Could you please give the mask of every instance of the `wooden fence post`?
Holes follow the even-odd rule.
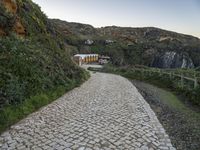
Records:
[[[152,71],[148,72],[150,73],[150,76],[152,76]]]
[[[162,73],[160,69],[159,72],[159,76],[162,76]]]
[[[141,69],[142,74],[142,78],[144,75],[144,71],[145,70]]]
[[[170,80],[172,80],[172,73],[170,71]]]
[[[172,73],[172,77],[174,80],[175,76],[175,73],[173,71]]]
[[[197,77],[195,77],[194,80],[194,88],[197,88],[198,84]]]
[[[181,75],[181,86],[183,89],[184,85],[184,77],[182,73]]]

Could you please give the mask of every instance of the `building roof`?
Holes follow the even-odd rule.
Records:
[[[85,57],[92,56],[98,56],[98,54],[77,54],[73,56],[77,57],[81,57],[83,60]]]

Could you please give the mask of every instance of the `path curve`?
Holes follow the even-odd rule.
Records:
[[[152,110],[134,86],[126,79],[120,76],[110,74],[98,73],[94,73],[89,80],[80,87],[69,92],[51,104],[32,114],[17,124],[11,127],[12,128],[0,136],[0,149],[35,149],[37,150],[42,149],[49,150],[54,149],[77,150],[137,150],[170,149],[174,149],[168,136]]]

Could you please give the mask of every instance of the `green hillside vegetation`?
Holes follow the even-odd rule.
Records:
[[[184,55],[184,58],[191,59],[195,67],[200,66],[199,57],[200,59],[200,41],[198,38],[191,36],[173,32],[157,28],[152,27],[140,28],[134,28],[120,27],[112,26],[99,28],[95,28],[90,25],[63,21],[56,19],[50,20],[50,21],[64,38],[68,42],[72,45],[76,47],[78,52],[83,53],[96,53],[100,54],[109,55],[112,59],[113,64],[120,66],[129,65],[144,65],[152,67],[155,59],[163,56],[167,52],[175,52],[181,56]],[[85,41],[89,39],[94,41],[94,43],[90,45],[85,44]],[[110,40],[114,42],[111,43],[106,43],[106,40]],[[181,61],[177,57],[176,61],[180,63]],[[159,62],[155,65],[159,66]]]
[[[2,4],[0,7],[0,34],[2,28],[6,35],[0,37],[0,131],[2,131],[7,127],[30,113],[49,103],[63,94],[67,91],[79,85],[89,77],[88,73],[74,64],[71,59],[71,56],[77,53],[97,53],[101,55],[107,55],[111,57],[112,64],[119,67],[124,66],[148,66],[152,67],[156,59],[162,57],[167,52],[174,52],[178,55],[174,62],[178,64],[183,63],[183,57],[187,62],[189,67],[191,60],[196,70],[199,70],[200,62],[200,40],[194,37],[173,32],[151,27],[143,28],[126,28],[113,26],[100,28],[95,28],[90,25],[77,23],[71,23],[59,20],[52,19],[48,19],[46,15],[42,12],[39,6],[30,0],[16,0],[18,8],[16,14],[12,14],[7,11]],[[163,79],[156,75],[150,78],[139,74],[133,74],[128,68],[124,75],[133,77],[151,82],[160,83],[165,83],[175,90],[177,87],[171,87],[172,81]],[[16,19],[19,19],[26,30],[25,37],[20,36],[15,33],[13,29]],[[184,92],[191,98],[194,103],[199,103],[199,99],[198,90]],[[193,70],[188,71],[187,73],[181,70],[182,73],[192,76]],[[91,39],[93,43],[88,45],[84,42]],[[111,43],[106,43],[106,39],[112,41]],[[117,72],[121,73],[121,70],[117,70]],[[157,65],[160,65],[158,60]],[[175,71],[180,73],[180,70]]]
[[[160,55],[166,51],[175,51],[183,53],[182,52],[191,57],[194,63],[195,67],[196,67],[200,66],[198,58],[200,57],[200,46],[196,48],[192,46],[184,47],[180,46],[178,49],[177,47],[164,42],[163,43],[155,42],[139,43],[135,43],[130,45],[126,45],[125,43],[120,41],[110,44],[104,44],[103,45],[101,41],[96,41],[94,45],[88,47],[89,51],[92,52],[111,56],[112,58],[112,62],[116,65],[122,66],[127,65],[140,65],[151,66],[152,62],[155,58],[155,56],[159,56]]]
[[[26,37],[24,38],[17,35],[12,31],[13,21],[16,16],[7,12],[3,6],[0,7],[0,28],[1,26],[8,35],[0,38],[0,131],[3,131],[5,128],[32,112],[54,100],[69,90],[79,85],[88,78],[88,73],[74,64],[71,59],[70,53],[70,49],[66,47],[64,40],[56,31],[48,20],[48,18],[41,12],[40,7],[30,0],[17,0],[18,7],[18,11],[16,15],[20,18],[26,30]]]
[[[128,66],[126,71],[126,75],[130,75],[132,78],[136,78],[141,80],[145,80],[154,84],[163,84],[168,88],[179,93],[185,93],[187,100],[195,104],[199,104],[199,94],[198,89],[193,90],[194,84],[189,82],[185,84],[188,85],[187,89],[180,88],[180,83],[176,81],[172,81],[167,77],[163,76],[163,78],[158,74],[154,74],[154,76],[143,76],[141,73],[135,74],[135,72],[131,72],[129,68],[134,67],[142,67],[152,70],[160,70],[156,68],[148,68],[153,66],[153,63],[156,58],[162,58],[163,54],[167,52],[174,52],[178,54],[177,58],[171,63],[183,64],[184,60],[181,60],[181,55],[185,55],[183,57],[187,61],[191,59],[193,64],[194,65],[192,69],[171,68],[164,69],[163,71],[170,73],[178,74],[182,74],[186,77],[194,78],[195,76],[199,77],[199,69],[200,61],[199,63],[200,53],[200,41],[198,38],[191,36],[177,33],[156,28],[151,27],[143,28],[131,28],[111,26],[110,27],[96,28],[86,24],[74,23],[67,22],[55,19],[57,20],[50,20],[55,26],[59,32],[63,37],[67,41],[71,41],[71,44],[76,48],[76,52],[83,53],[97,53],[101,55],[107,55],[111,57],[111,63],[116,67],[121,67],[118,69]],[[94,42],[89,45],[84,43],[88,39]],[[111,40],[111,43],[106,43],[106,40]],[[173,82],[177,82],[179,84],[174,85]],[[169,62],[172,60],[168,60],[165,62]],[[156,63],[159,65],[159,62]]]

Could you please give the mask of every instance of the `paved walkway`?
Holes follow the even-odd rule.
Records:
[[[174,149],[171,144],[170,140],[154,113],[134,86],[125,78],[115,75],[99,73],[94,73],[89,80],[80,87],[73,90],[51,104],[32,114],[17,124],[11,127],[11,129],[0,136],[0,149],[35,149],[37,150],[42,149],[49,150],[53,149],[78,150],[143,150],[164,149],[162,150]]]

